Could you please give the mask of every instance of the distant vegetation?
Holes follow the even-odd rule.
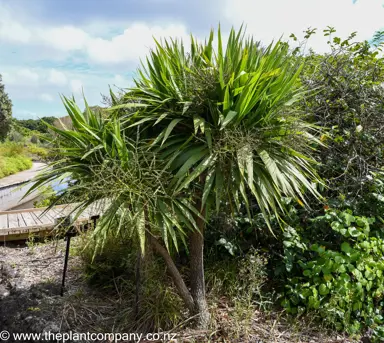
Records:
[[[31,131],[34,131],[42,133],[48,133],[48,128],[46,124],[45,123],[52,125],[54,124],[54,122],[58,119],[55,117],[41,117],[43,118],[35,119],[31,119],[21,120],[14,118],[13,120],[14,124],[18,126],[18,127],[25,128]]]
[[[4,90],[4,85],[1,84],[1,74],[0,77],[0,174],[0,178],[23,170],[28,169],[32,166],[32,160],[37,160],[44,161],[48,159],[53,159],[56,153],[55,144],[51,142],[54,138],[52,131],[49,126],[68,129],[72,129],[72,121],[70,117],[66,116],[59,118],[51,116],[34,119],[20,119],[12,118],[11,113],[12,104]],[[106,116],[105,108],[98,106],[92,106],[92,110],[100,116]]]
[[[12,109],[12,103],[7,94],[5,91],[5,87],[2,83],[2,78],[0,73],[0,141],[4,140],[6,137],[11,127]]]
[[[32,167],[32,162],[31,158],[27,156],[24,146],[20,144],[8,142],[9,143],[0,143],[0,178],[7,176]]]
[[[18,120],[13,117],[10,121],[10,125],[5,140],[0,145],[0,178],[31,168],[33,160],[38,161],[44,161],[49,157],[50,151],[46,142],[50,135],[46,124],[45,124],[39,119],[35,120],[31,119],[27,120]],[[58,118],[50,117],[46,117],[42,119],[47,123],[52,124]]]

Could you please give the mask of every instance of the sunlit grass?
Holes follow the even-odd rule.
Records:
[[[2,178],[30,168],[32,167],[32,160],[27,156],[27,152],[25,148],[22,144],[15,143],[9,142],[4,143],[0,144],[0,178]]]

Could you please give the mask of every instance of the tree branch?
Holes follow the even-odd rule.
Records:
[[[172,258],[166,249],[160,243],[156,238],[149,234],[148,235],[148,239],[153,250],[161,256],[164,260],[168,269],[168,271],[173,280],[178,291],[181,297],[191,313],[193,313],[195,307],[193,299],[181,275],[173,261]]]

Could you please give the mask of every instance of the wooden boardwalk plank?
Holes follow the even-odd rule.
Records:
[[[36,220],[38,219],[35,217],[33,217],[32,212],[24,212],[22,213],[21,213],[25,222],[27,227],[36,227],[41,225],[41,222]]]
[[[54,212],[51,210],[45,212],[44,213],[42,216],[44,216],[50,220],[50,221],[54,222],[55,220],[55,212]]]
[[[47,214],[53,218],[55,218],[59,216],[60,216],[60,214],[62,211],[62,209],[51,208],[47,213]]]
[[[2,215],[0,215],[0,229],[7,229],[8,227],[8,218],[6,214]]]
[[[23,217],[22,213],[18,213],[17,216],[19,224],[19,227],[26,227],[27,225]]]
[[[43,211],[41,210],[42,211],[38,211],[32,212],[35,217],[43,224],[41,225],[48,224],[54,224],[53,219],[47,216],[46,214],[42,215]]]
[[[12,214],[8,214],[8,228],[10,229],[12,228],[16,229],[20,227],[19,224],[18,220],[17,213],[10,213]]]
[[[40,233],[43,235],[49,233],[55,226],[55,218],[60,217],[64,217],[70,214],[76,215],[77,204],[68,204],[64,205],[57,205],[45,213],[46,208],[37,208],[22,210],[4,211],[0,213],[0,237],[2,240],[9,241],[28,238],[29,234],[34,233]],[[74,224],[76,226],[85,224],[90,221],[93,215],[101,215],[106,206],[106,202],[100,202],[88,207],[76,220]],[[72,214],[73,209],[76,211]]]

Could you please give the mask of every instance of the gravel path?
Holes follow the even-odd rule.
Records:
[[[65,241],[25,246],[14,246],[10,245],[0,247],[0,329],[12,332],[60,332],[62,325],[60,316],[55,315],[63,309],[65,297],[60,297],[60,288],[64,257]],[[68,293],[76,289],[76,280],[78,273],[69,272],[67,277]],[[77,258],[71,258],[69,263],[72,268],[76,264]]]

